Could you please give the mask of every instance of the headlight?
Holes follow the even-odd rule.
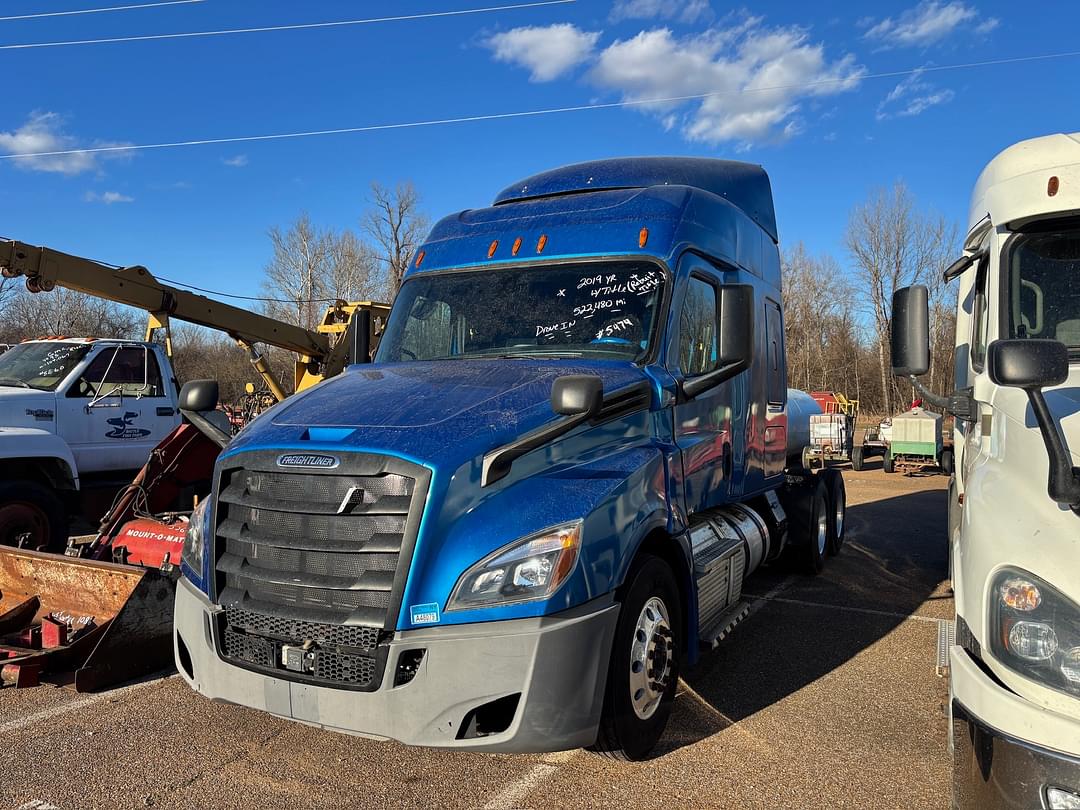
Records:
[[[468,569],[459,580],[447,605],[447,610],[464,609],[510,604],[547,598],[552,595],[571,573],[576,563],[580,546],[581,521],[571,523],[545,530],[515,542],[495,552]]]
[[[182,554],[182,561],[189,571],[197,577],[196,584],[203,586],[204,566],[206,555],[206,544],[211,531],[210,522],[211,515],[210,500],[206,499],[200,502],[192,512],[185,538]]]
[[[1075,696],[1080,696],[1080,608],[1060,592],[1039,578],[1026,572],[1014,569],[1000,572],[993,581],[990,611],[991,650],[999,660],[1010,668],[1045,685]]]

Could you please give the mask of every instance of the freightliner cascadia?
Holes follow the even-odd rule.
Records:
[[[175,607],[175,648],[178,670],[201,694],[326,728],[422,745],[493,751],[546,751],[583,747],[630,759],[647,756],[667,724],[680,670],[744,615],[743,578],[786,551],[813,574],[844,540],[844,482],[835,470],[811,475],[797,461],[808,438],[808,396],[787,391],[778,239],[769,178],[759,166],[708,159],[650,158],[597,161],[542,173],[505,188],[491,207],[454,214],[438,222],[412,261],[372,364],[358,365],[273,409],[238,435],[217,461],[214,492],[192,520]]]

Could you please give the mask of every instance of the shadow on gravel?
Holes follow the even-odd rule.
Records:
[[[746,593],[751,602],[779,586],[783,588],[714,650],[704,650],[696,667],[685,672],[668,731],[655,752],[657,757],[699,741],[779,701],[839,667],[888,634],[927,601],[934,601],[934,593],[947,576],[946,493],[942,490],[917,492],[849,507],[847,541],[838,556],[828,559],[824,571],[816,577],[803,576],[791,562],[782,562],[748,579]],[[854,610],[836,610],[837,605]]]

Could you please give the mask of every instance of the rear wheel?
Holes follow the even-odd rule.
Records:
[[[838,553],[843,545],[846,527],[846,490],[843,477],[837,469],[826,469],[821,473],[827,494],[828,530],[828,538],[826,552],[830,556]]]
[[[678,587],[672,570],[664,561],[654,555],[642,555],[635,562],[627,579],[628,586],[614,635],[603,708],[597,740],[591,750],[616,759],[639,760],[646,757],[662,736],[670,714],[679,674],[682,619]]]
[[[28,481],[0,482],[0,545],[25,548],[35,550],[59,552],[65,547],[67,539],[67,515],[63,503],[51,490],[35,482]]]
[[[862,446],[857,446],[852,448],[851,455],[851,463],[853,471],[862,471],[865,466],[864,455]]]
[[[952,448],[946,448],[941,451],[939,459],[939,466],[946,475],[952,475],[954,468],[954,456]]]
[[[895,469],[895,463],[891,451],[887,449],[884,456],[883,463],[883,469],[885,473],[894,473]]]
[[[794,491],[784,504],[789,516],[789,529],[792,542],[790,555],[806,573],[813,575],[822,571],[829,540],[829,519],[827,490],[820,475],[810,477]]]

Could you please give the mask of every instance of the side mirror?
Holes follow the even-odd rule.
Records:
[[[603,385],[600,377],[593,375],[563,375],[554,380],[551,395],[551,407],[555,413],[568,416],[595,416],[600,410],[603,398]]]
[[[1080,506],[1080,469],[1073,466],[1071,456],[1041,390],[1044,386],[1057,385],[1066,381],[1069,371],[1068,347],[1057,341],[1032,339],[996,340],[987,347],[987,362],[990,378],[996,385],[1020,388],[1026,392],[1044,442],[1049,459],[1048,494],[1055,502],[1069,506],[1075,510]]]
[[[352,364],[362,364],[371,362],[371,332],[372,318],[370,310],[356,310],[348,327],[351,341],[348,362]]]
[[[189,381],[182,386],[179,397],[179,410],[197,413],[216,410],[219,398],[219,386],[217,380],[204,379]]]
[[[928,289],[923,284],[896,289],[893,295],[892,307],[891,350],[892,373],[897,376],[922,376],[930,368]]]
[[[755,330],[755,312],[754,289],[749,285],[722,285],[719,289],[719,317],[717,359],[718,367],[714,370],[682,382],[681,389],[684,397],[691,398],[722,383],[749,368],[754,358]]]
[[[1068,349],[1062,342],[1048,340],[1025,339],[995,340],[988,349],[988,369],[991,380],[997,385],[1032,390],[1063,383],[1067,378],[1069,370]]]

